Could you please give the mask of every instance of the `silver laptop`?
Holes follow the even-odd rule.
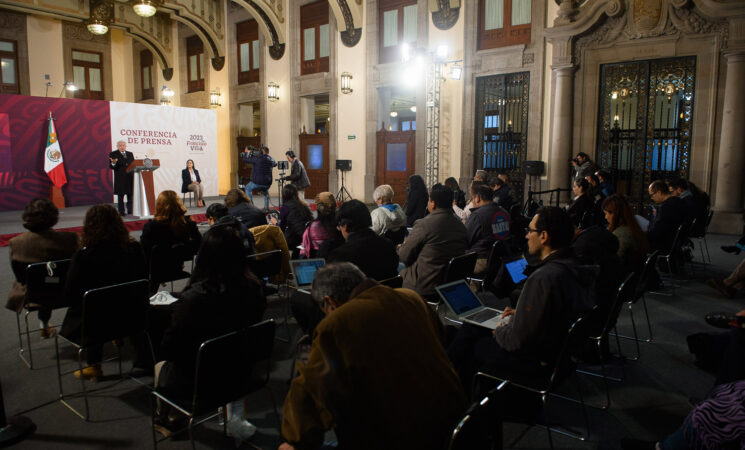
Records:
[[[293,278],[294,286],[299,290],[309,292],[312,284],[316,271],[325,264],[325,260],[322,258],[314,258],[312,259],[307,259],[291,260],[290,263],[292,272],[294,276]]]
[[[496,329],[500,320],[502,312],[493,308],[485,307],[481,301],[470,288],[468,284],[464,279],[442,285],[435,288],[437,292],[457,321],[469,323],[491,329]]]

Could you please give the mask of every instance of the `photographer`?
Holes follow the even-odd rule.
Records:
[[[288,150],[285,154],[290,165],[290,175],[286,177],[298,191],[299,198],[304,199],[304,192],[307,187],[311,185],[305,168],[302,162],[296,156],[292,150]]]
[[[595,167],[587,154],[583,152],[579,152],[574,159],[570,160],[573,166],[575,173],[574,180],[585,179],[588,175],[592,175],[595,171]]]
[[[277,164],[273,158],[268,155],[269,151],[267,146],[262,146],[258,152],[253,148],[245,147],[241,155],[241,159],[245,162],[253,165],[253,169],[250,182],[245,187],[245,192],[252,201],[252,190],[263,190],[265,193],[264,204],[264,208],[268,210],[269,202],[269,194],[268,190],[272,183],[272,170]]]

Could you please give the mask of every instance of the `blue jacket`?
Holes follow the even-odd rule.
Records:
[[[251,179],[252,182],[258,185],[269,186],[272,184],[272,168],[276,166],[277,164],[273,158],[267,154],[260,154],[255,156],[251,156],[250,153],[240,153],[241,157],[244,162],[251,164],[253,164],[253,169]]]

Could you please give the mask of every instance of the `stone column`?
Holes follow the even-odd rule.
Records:
[[[569,160],[572,155],[572,115],[573,93],[573,79],[575,67],[571,65],[555,66],[552,69],[555,88],[551,119],[552,123],[548,167],[548,179],[550,188],[565,188],[570,186],[569,169],[570,165]]]
[[[745,81],[745,50],[739,50],[724,54],[727,61],[726,81],[724,89],[723,117],[722,121],[719,153],[717,167],[717,179],[714,206],[717,212],[741,212],[743,208],[743,181],[745,169]]]

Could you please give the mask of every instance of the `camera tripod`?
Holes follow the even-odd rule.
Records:
[[[353,198],[345,186],[345,174],[346,170],[340,169],[339,170],[341,173],[341,182],[339,192],[337,193],[336,200],[342,203],[347,200],[352,200]]]
[[[279,174],[279,178],[276,179],[277,183],[278,191],[278,207],[282,207],[282,191],[285,183],[285,179],[286,171],[281,171]]]

